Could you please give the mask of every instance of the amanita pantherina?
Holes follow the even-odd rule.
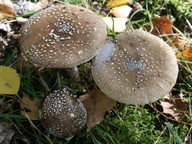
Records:
[[[53,6],[41,11],[34,15],[30,17],[28,21],[24,25],[21,30],[20,46],[23,57],[32,63],[37,66],[46,67],[52,67],[60,68],[73,67],[83,63],[89,60],[95,56],[99,51],[101,47],[104,43],[107,35],[106,26],[102,19],[90,10],[79,6],[69,5],[59,5]]]
[[[65,90],[56,90],[52,93],[51,93],[44,98],[42,102],[40,107],[39,114],[41,121],[44,127],[52,134],[57,137],[64,138],[68,140],[72,138],[74,134],[81,130],[86,123],[87,119],[87,114],[83,104],[76,98],[71,95]]]
[[[161,39],[149,33],[142,30],[135,30],[131,32],[126,32],[119,34],[116,38],[115,42],[110,42],[105,44],[102,49],[95,58],[93,62],[92,74],[95,81],[99,88],[108,96],[120,102],[128,104],[135,104],[135,105],[148,103],[153,102],[161,98],[170,92],[176,81],[178,73],[178,66],[176,60],[175,54],[171,47],[167,44]]]

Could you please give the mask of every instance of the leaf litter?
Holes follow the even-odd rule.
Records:
[[[108,97],[101,91],[97,89],[95,89],[89,94],[88,94],[80,96],[80,99],[81,101],[84,105],[87,111],[88,118],[87,123],[87,131],[90,131],[92,127],[93,127],[99,124],[103,121],[105,113],[110,111],[111,110],[116,106],[116,101]]]
[[[92,127],[96,126],[98,124],[103,121],[103,118],[106,112],[110,111],[116,104],[116,102],[115,101],[110,99],[103,94],[100,90],[93,90],[90,94],[84,95],[80,97],[80,98],[85,105],[86,108],[88,113],[88,117],[87,130],[90,131]],[[180,59],[182,54],[182,59],[186,59],[191,58],[190,54],[191,50],[191,48],[186,48],[185,45],[185,41],[184,44],[180,43],[180,40],[178,36],[179,35],[178,33],[174,33],[172,29],[172,25],[171,21],[167,18],[163,17],[164,18],[160,17],[161,18],[156,18],[156,20],[152,22],[155,28],[154,32],[158,36],[163,36],[166,42],[167,41],[172,38],[171,43],[174,43],[175,46],[180,49],[185,49],[181,52],[183,53],[177,54]],[[160,102],[163,108],[163,113],[169,114],[177,120],[182,119],[182,118],[185,114],[187,104],[181,99],[181,95],[178,95],[174,96],[170,94],[170,95]],[[38,120],[38,105],[40,101],[41,100],[37,99],[31,100],[29,96],[25,94],[23,94],[23,96],[20,102],[21,108],[21,114],[31,119],[32,120]],[[112,3],[114,4],[114,5],[110,7],[115,7],[120,5],[118,4]],[[122,1],[120,2],[126,3],[130,2],[128,1],[130,0],[124,0],[124,2]],[[10,87],[9,83],[8,82],[5,86]],[[7,42],[7,40],[2,40],[3,42]],[[43,2],[43,7],[40,7],[40,9],[44,7],[44,3]],[[14,9],[10,8],[10,12]],[[6,43],[4,43],[3,46],[6,46]],[[113,2],[118,2],[114,0],[113,0]],[[8,26],[11,23],[7,23]],[[108,6],[110,5],[109,3]]]
[[[161,105],[163,109],[163,113],[168,114],[177,120],[181,120],[184,117],[187,110],[187,104],[188,106],[187,102],[185,102],[182,98],[183,94],[182,96],[182,93],[176,95],[172,95],[171,93],[167,95],[166,95],[163,100],[160,100]]]
[[[14,131],[10,128],[8,120],[4,119],[5,118],[0,118],[0,143],[3,144],[9,144],[10,143],[12,138],[15,133],[15,131]]]
[[[15,69],[13,69],[9,67],[4,66],[0,66],[0,94],[17,94],[18,91],[20,86],[20,78],[18,74]]]
[[[21,110],[20,111],[21,115],[22,115],[32,120],[39,120],[39,111],[38,107],[40,103],[41,99],[36,98],[32,100],[30,98],[27,94],[23,93],[23,95],[20,101]]]

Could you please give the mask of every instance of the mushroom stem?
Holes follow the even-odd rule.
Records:
[[[75,67],[67,68],[65,70],[67,73],[73,80],[78,81],[80,80],[79,71],[76,65]]]

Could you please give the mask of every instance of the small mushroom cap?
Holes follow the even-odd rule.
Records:
[[[173,86],[175,85],[178,73],[178,66],[176,60],[175,54],[171,47],[161,39],[149,33],[142,30],[135,30],[131,32],[126,32],[119,34],[116,38],[116,42],[109,42],[104,45],[102,49],[98,54],[93,61],[92,74],[95,81],[99,88],[108,96],[122,103],[138,105],[153,102],[161,98],[170,92]]]
[[[80,100],[72,96],[65,90],[56,90],[52,93],[51,93],[44,98],[41,104],[39,111],[39,115],[42,123],[45,128],[52,134],[57,137],[68,139],[72,137],[76,133],[81,130],[86,123],[87,119],[87,115],[86,110]]]
[[[59,5],[50,7],[39,12],[30,17],[28,21],[23,26],[21,30],[21,34],[20,43],[21,52],[24,58],[32,63],[37,66],[48,67],[58,67],[56,68],[72,67],[76,66],[89,60],[95,56],[99,51],[104,43],[107,36],[106,26],[104,22],[100,17],[90,10],[79,6],[69,5]]]

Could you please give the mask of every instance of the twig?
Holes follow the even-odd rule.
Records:
[[[183,90],[179,90],[175,88],[173,88],[174,91],[178,91],[189,95],[192,95],[192,92],[185,91]]]
[[[185,17],[185,19],[191,30],[192,32],[192,26],[188,19]]]
[[[155,140],[154,144],[158,144],[158,142],[161,137],[167,128],[166,126],[158,137],[156,141]]]
[[[190,123],[189,123],[182,121],[171,118],[167,116],[163,113],[156,109],[152,104],[147,104],[157,112],[167,119],[178,122],[183,124],[192,126],[192,124]]]

